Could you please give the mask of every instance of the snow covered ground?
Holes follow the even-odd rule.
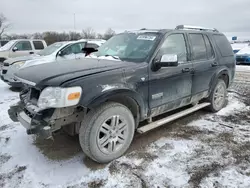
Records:
[[[43,141],[36,137],[26,135],[25,129],[18,123],[14,123],[8,118],[7,110],[10,105],[18,101],[18,93],[11,91],[7,85],[0,81],[0,187],[13,188],[19,187],[32,188],[69,187],[67,188],[98,187],[198,187],[250,187],[250,98],[250,89],[249,85],[239,83],[235,84],[230,88],[228,105],[218,113],[212,114],[205,111],[200,111],[144,135],[136,135],[132,145],[128,153],[124,156],[106,165],[100,165],[93,162],[88,159],[82,154],[77,138],[71,138],[61,134],[56,137],[54,141],[50,140]]]
[[[246,65],[239,65],[237,66],[236,67],[236,71],[239,72],[250,72],[250,66]]]

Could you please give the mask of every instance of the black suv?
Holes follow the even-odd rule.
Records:
[[[20,102],[9,109],[9,116],[14,121],[19,121],[27,130],[27,134],[38,134],[50,138],[58,129],[63,129],[70,135],[79,134],[80,144],[85,154],[94,160],[101,163],[108,162],[123,155],[131,144],[135,131],[142,133],[205,107],[214,112],[221,110],[225,105],[227,89],[233,80],[235,72],[235,60],[232,48],[226,37],[215,29],[186,26],[181,25],[172,30],[153,30],[143,29],[135,31],[127,31],[113,37],[101,46],[97,52],[92,53],[84,59],[63,61],[55,63],[39,65],[22,69],[16,74],[16,78],[25,84],[25,88],[20,93]],[[160,120],[152,121],[152,118],[161,114],[178,109],[177,112]],[[148,124],[140,127],[140,122],[147,120]]]

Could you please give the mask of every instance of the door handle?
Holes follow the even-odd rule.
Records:
[[[34,54],[34,52],[29,52],[29,54]]]
[[[192,70],[189,68],[183,68],[182,71],[183,73],[190,72]]]
[[[218,63],[216,62],[214,62],[210,64],[212,65],[210,66],[214,67],[218,66]]]

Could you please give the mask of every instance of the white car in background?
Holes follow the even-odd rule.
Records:
[[[232,43],[231,45],[233,49],[233,51],[235,54],[241,50],[242,49],[248,46],[250,44],[247,42],[239,42],[237,43]]]
[[[7,59],[16,57],[25,56],[32,54],[34,54],[42,50],[48,46],[44,40],[36,39],[18,39],[16,40],[12,40],[8,42],[0,48],[0,63],[6,60]]]
[[[34,55],[15,58],[7,59],[9,60],[4,61],[2,71],[1,79],[8,84],[14,87],[20,87],[23,85],[17,80],[16,80],[14,75],[19,69],[46,63],[56,62],[59,61],[71,59],[78,59],[83,58],[85,57],[85,53],[83,52],[83,48],[92,48],[96,49],[100,46],[107,41],[100,39],[101,40],[96,39],[90,40],[92,39],[86,40],[88,39],[82,39],[77,41],[73,41],[57,42],[49,46],[43,50]]]

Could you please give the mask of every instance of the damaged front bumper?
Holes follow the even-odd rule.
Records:
[[[49,123],[41,119],[42,114],[34,112],[29,112],[26,108],[24,111],[24,107],[23,104],[20,102],[15,105],[10,106],[8,113],[11,120],[15,122],[20,122],[26,129],[26,131],[28,135],[32,134],[36,134],[44,138],[48,138],[52,136],[51,125],[49,125]]]
[[[83,108],[79,107],[74,107],[58,109],[49,109],[41,111],[38,110],[36,106],[32,105],[25,106],[22,102],[20,102],[15,105],[9,107],[8,114],[12,121],[16,122],[20,122],[26,129],[26,131],[28,135],[34,134],[38,135],[43,138],[47,139],[52,137],[54,132],[60,129],[64,126],[69,125],[71,125],[72,132],[77,133],[76,124],[81,121],[81,120],[84,116],[85,111]]]

